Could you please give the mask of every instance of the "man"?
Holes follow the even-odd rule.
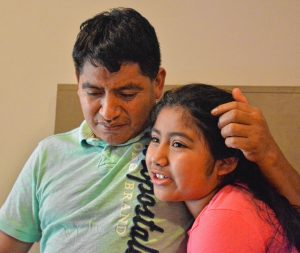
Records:
[[[0,213],[0,252],[27,252],[34,242],[41,241],[41,252],[161,252],[165,253],[185,252],[185,234],[191,223],[191,218],[183,204],[159,202],[155,199],[151,182],[146,170],[142,151],[147,143],[147,121],[151,109],[162,94],[166,72],[160,65],[160,49],[154,29],[146,19],[132,9],[116,9],[100,14],[82,24],[73,51],[73,56],[78,83],[78,94],[85,120],[80,127],[69,132],[49,137],[40,143],[25,165]],[[220,126],[228,144],[240,148],[259,164],[263,164],[262,151],[261,146],[276,146],[260,113],[252,114],[254,109],[248,105],[238,90],[234,94],[238,102],[221,106],[214,111],[215,115],[220,115]],[[296,174],[276,148],[273,148],[272,164],[279,161],[283,164],[282,169],[285,173]],[[270,174],[269,178],[277,186],[282,179],[281,175],[273,171],[269,164],[263,165],[263,170]],[[253,137],[247,135],[250,130],[259,136],[266,136],[264,143],[258,144]],[[284,188],[282,192],[289,197],[297,195],[297,188],[292,186],[288,189]],[[245,137],[246,142],[239,143],[236,138]],[[245,122],[244,113],[250,117]],[[290,175],[283,173],[287,181]],[[243,129],[235,134],[236,129]],[[243,130],[245,123],[248,128]]]

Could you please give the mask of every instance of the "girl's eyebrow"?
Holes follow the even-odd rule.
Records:
[[[190,141],[191,142],[195,141],[194,140],[186,134],[182,132],[168,132],[168,136],[169,138],[178,136],[181,137],[182,137]],[[158,130],[159,129],[154,128],[153,127],[152,132],[153,132],[159,135],[162,133]]]
[[[155,132],[156,134],[160,134],[160,131],[157,129],[153,127],[151,130],[151,132]]]
[[[193,142],[193,139],[191,138],[186,134],[182,132],[171,132],[167,134],[170,136],[168,137],[182,137],[190,141],[191,142]]]

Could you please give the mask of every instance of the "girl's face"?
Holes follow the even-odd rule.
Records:
[[[149,173],[154,186],[155,195],[161,200],[166,201],[176,201],[197,200],[205,198],[210,198],[210,196],[218,184],[218,171],[216,167],[218,163],[214,161],[204,140],[188,112],[184,109],[180,107],[165,107],[160,112],[151,133],[151,141],[147,151],[146,160]]]

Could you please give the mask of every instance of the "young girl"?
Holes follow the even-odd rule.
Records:
[[[300,219],[299,210],[294,207],[271,186],[254,163],[247,160],[240,151],[226,147],[218,126],[218,118],[212,116],[210,111],[218,105],[234,100],[230,93],[211,86],[201,84],[185,85],[178,89],[167,92],[154,110],[152,116],[153,127],[151,134],[151,141],[147,150],[146,161],[150,176],[154,186],[154,193],[162,201],[184,201],[195,218],[195,222],[189,232],[188,253],[210,252],[295,252],[300,251]]]

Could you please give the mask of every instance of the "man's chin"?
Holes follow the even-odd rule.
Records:
[[[131,137],[128,135],[109,134],[102,134],[98,137],[103,141],[104,141],[110,145],[118,145],[126,143]]]
[[[125,143],[131,138],[131,135],[129,131],[128,132],[128,127],[124,126],[117,127],[113,128],[107,128],[94,126],[92,130],[96,137],[105,142],[111,145],[117,145]]]

